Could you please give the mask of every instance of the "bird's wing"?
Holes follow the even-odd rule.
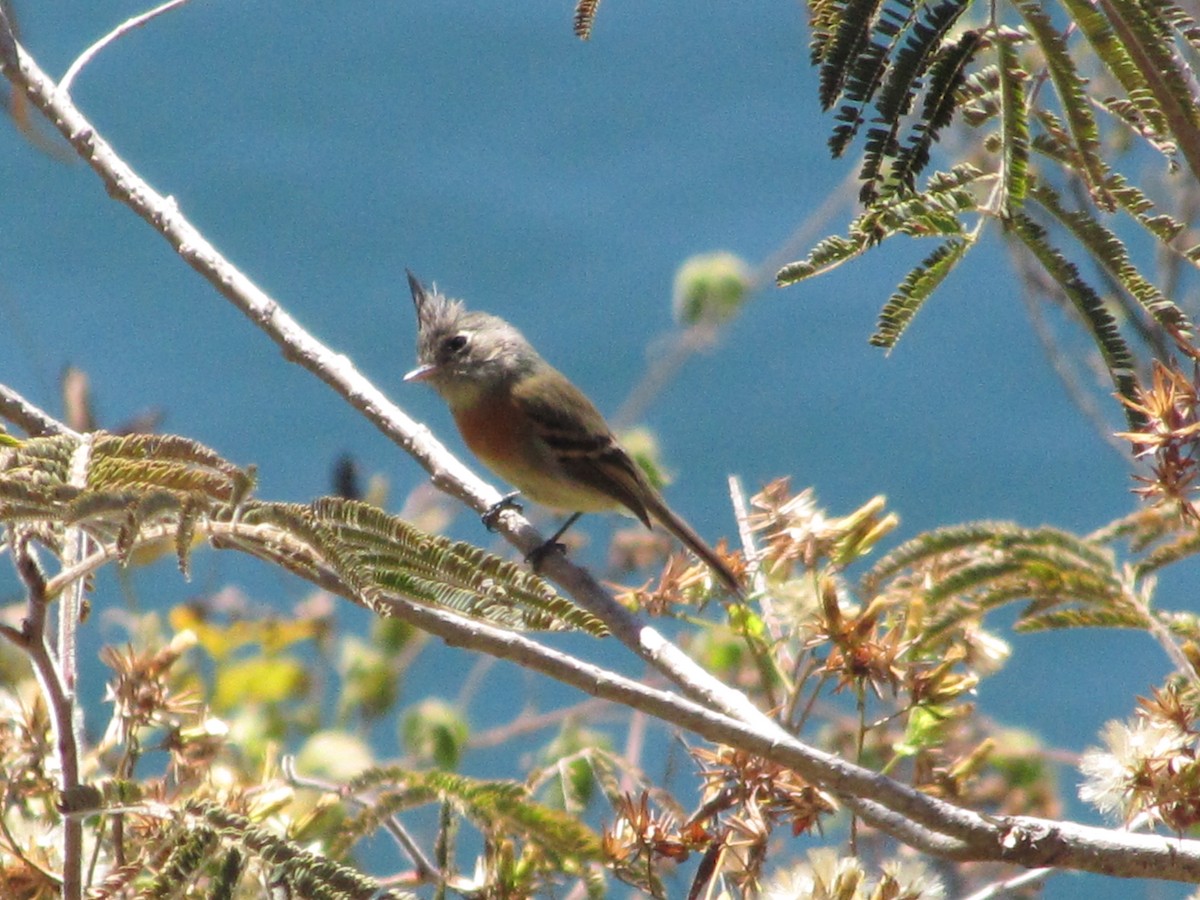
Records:
[[[564,474],[624,505],[649,528],[650,524],[646,503],[647,492],[654,494],[638,466],[616,440],[602,416],[586,396],[563,376],[555,371],[554,376],[536,379],[537,383],[530,386],[528,379],[514,388],[514,399],[526,414],[535,432],[551,451]]]

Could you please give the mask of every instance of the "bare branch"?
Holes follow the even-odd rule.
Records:
[[[321,379],[427,470],[435,486],[483,512],[501,500],[500,492],[479,478],[448,451],[425,427],[409,417],[356,369],[349,359],[328,349],[300,326],[283,308],[226,259],[180,211],[175,201],[156,192],[121,159],[65,94],[60,91],[19,44],[15,61],[4,64],[4,74],[23,90],[100,177],[110,195],[130,207],[172,245],[181,257],[281,348],[286,359],[298,363]],[[616,637],[700,701],[769,730],[778,727],[741,693],[720,682],[644,622],[625,609],[585,570],[570,563],[563,554],[549,554],[542,570],[585,608],[604,621]],[[525,554],[544,544],[544,538],[520,513],[509,509],[498,517],[497,530]]]
[[[452,645],[470,646],[687,729],[711,741],[741,748],[792,769],[838,796],[858,816],[908,844],[954,859],[999,861],[1032,867],[1052,866],[1131,877],[1200,882],[1200,841],[1132,834],[1031,817],[987,817],[927,795],[887,777],[811,747],[781,729],[737,691],[720,683],[654,630],[626,612],[586,572],[556,555],[548,559],[547,572],[575,599],[606,622],[619,639],[678,683],[693,700],[628,679],[516,634],[397,596],[386,598],[391,612]],[[424,466],[437,486],[482,511],[499,499],[499,492],[473,475],[421,426],[384,397],[346,358],[330,351],[308,334],[272,299],[223,258],[168,198],[155,192],[131,170],[17,44],[4,20],[0,20],[0,51],[5,73],[55,125],[101,178],[110,194],[132,208],[164,237],[188,263],[280,346],[286,358],[312,371]],[[12,547],[29,594],[30,617],[22,637],[50,701],[65,791],[78,785],[78,760],[71,727],[71,704],[45,640],[45,607],[49,586],[28,547]],[[499,517],[504,535],[525,552],[541,544],[541,537],[520,514],[510,511]],[[204,523],[215,545],[233,546],[245,533],[245,526],[235,523]],[[37,424],[41,420],[27,405],[0,396],[0,411],[12,408]],[[64,873],[64,897],[79,896],[79,872]],[[354,599],[347,587],[318,574],[318,584]],[[63,847],[68,867],[80,863],[79,847]],[[67,818],[66,831],[79,827],[76,819]],[[73,569],[98,556],[94,553]]]
[[[145,24],[155,18],[185,4],[190,0],[170,0],[153,9],[127,20],[85,50],[72,64],[64,74],[58,84],[58,90],[65,94],[69,93],[72,82],[82,69],[86,65],[104,48],[129,32]]]
[[[396,816],[389,816],[382,821],[384,827],[413,863],[417,875],[420,880],[445,884],[445,875],[424,853],[419,843],[413,839]],[[361,796],[348,791],[340,784],[309,776],[302,776],[296,771],[294,755],[285,755],[281,761],[280,768],[285,779],[293,786],[327,792],[360,807],[369,807],[375,802],[373,798]]]
[[[18,533],[9,537],[11,552],[18,575],[25,586],[27,613],[19,636],[12,628],[1,632],[29,657],[50,713],[60,774],[60,797],[73,796],[80,784],[79,746],[76,739],[74,696],[65,683],[60,667],[47,641],[46,628],[48,601],[47,580],[28,536]],[[81,818],[63,813],[62,845],[62,897],[66,900],[80,900],[82,893],[83,840]]]
[[[69,428],[24,398],[6,385],[0,384],[0,417],[16,424],[31,436],[37,437],[58,434],[73,434]]]

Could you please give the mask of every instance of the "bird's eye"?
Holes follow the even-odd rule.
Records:
[[[444,351],[450,354],[458,354],[467,346],[468,340],[466,334],[458,334],[447,338],[443,344]]]

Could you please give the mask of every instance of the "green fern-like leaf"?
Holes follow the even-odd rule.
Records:
[[[863,595],[870,598],[880,593],[917,594],[928,609],[921,628],[926,640],[932,640],[969,621],[977,620],[988,612],[1014,602],[1027,601],[1018,619],[1019,626],[1033,628],[1055,627],[1075,622],[1127,627],[1144,619],[1129,599],[1111,551],[1055,528],[1025,528],[1009,523],[980,522],[938,530],[917,537],[881,559],[862,580]]]
[[[1172,28],[1171,15],[1164,15],[1171,5],[1160,7],[1140,2],[1106,3],[1104,8],[1113,31],[1128,49],[1132,60],[1139,67],[1147,89],[1151,92],[1173,131],[1180,140],[1194,142],[1200,129],[1200,110],[1197,106],[1191,73],[1176,54],[1170,40]]]
[[[835,35],[842,16],[845,0],[810,0],[807,4],[809,16],[810,48],[810,64],[818,67],[826,56],[831,41]]]
[[[1132,262],[1124,245],[1116,236],[1085,210],[1068,210],[1064,208],[1058,193],[1043,182],[1036,182],[1031,195],[1052,215],[1065,226],[1077,240],[1093,257],[1152,317],[1169,330],[1177,332],[1190,331],[1191,323],[1181,309],[1163,295],[1161,291],[1144,277]]]
[[[573,28],[576,36],[583,40],[589,40],[592,31],[600,0],[577,0],[575,11]]]
[[[871,246],[871,242],[862,238],[854,239],[847,239],[840,236],[830,236],[820,241],[805,260],[794,262],[783,266],[775,276],[778,286],[787,286],[817,275],[827,272],[865,252]]]
[[[348,900],[372,900],[381,896],[381,885],[375,880],[326,857],[306,850],[295,843],[279,837],[248,819],[207,801],[191,800],[185,805],[185,814],[199,823],[198,827],[214,829],[225,844],[240,848],[243,853],[270,866],[275,877],[302,896],[344,897]],[[407,892],[389,891],[388,896],[397,900],[416,900],[415,895]]]
[[[1011,233],[1016,235],[1039,262],[1044,270],[1062,289],[1092,334],[1118,393],[1132,400],[1135,394],[1134,361],[1127,345],[1120,333],[1115,320],[1095,291],[1082,280],[1075,265],[1067,260],[1048,240],[1044,229],[1023,213],[1013,215],[1010,223]],[[1131,429],[1136,430],[1141,424],[1127,408]]]
[[[1065,609],[1055,609],[1042,613],[1030,614],[1021,618],[1015,626],[1018,631],[1030,633],[1071,628],[1125,628],[1145,630],[1149,623],[1147,617],[1131,607],[1116,609],[1109,607],[1077,607]]]
[[[369,769],[354,779],[346,788],[353,794],[379,790],[378,801],[372,804],[346,826],[347,844],[375,831],[386,818],[400,811],[436,802],[448,803],[488,835],[517,837],[530,842],[555,861],[598,862],[602,854],[598,836],[574,817],[563,811],[537,803],[523,785],[509,781],[482,780],[444,771],[420,771],[395,767]]]
[[[880,0],[843,0],[837,4],[836,25],[829,36],[821,45],[819,84],[818,96],[823,110],[830,109],[851,77],[851,66],[861,66],[864,50],[869,58],[875,51],[870,50],[870,33]],[[861,91],[849,97],[853,103],[867,102]],[[868,85],[876,79],[863,76],[861,70],[857,80],[864,85]]]
[[[1127,181],[1121,174],[1105,169],[1103,187],[1106,195],[1114,201],[1117,207],[1130,216],[1170,252],[1184,255],[1172,242],[1186,229],[1185,224],[1165,214],[1154,214],[1155,204],[1138,188]],[[1044,156],[1053,160],[1070,172],[1077,171],[1076,155],[1069,145],[1064,127],[1057,118],[1047,110],[1039,109],[1036,117],[1045,130],[1034,137],[1031,143],[1032,148]]]
[[[246,472],[226,461],[210,449],[192,440],[176,436],[135,434],[124,436],[109,435],[101,432],[96,434],[88,474],[88,487],[94,490],[106,491],[148,486],[187,493],[203,492],[218,502],[230,502],[241,489],[239,482],[249,477]]]
[[[1155,208],[1153,202],[1137,187],[1128,183],[1123,177],[1115,173],[1109,176],[1107,188],[1120,207],[1167,247],[1171,249],[1171,242],[1186,229],[1185,224],[1165,214],[1152,215],[1148,214]]]
[[[1045,57],[1048,70],[1063,109],[1072,139],[1072,146],[1078,161],[1076,169],[1086,183],[1093,198],[1110,212],[1115,206],[1105,187],[1106,173],[1100,154],[1099,131],[1092,111],[1085,81],[1080,77],[1063,37],[1053,25],[1042,4],[1033,0],[1018,0],[1016,5]]]
[[[199,869],[214,858],[219,850],[218,835],[212,828],[203,825],[196,828],[178,831],[165,860],[145,889],[143,896],[154,898],[165,898],[176,896],[184,886],[193,881]]]
[[[894,4],[884,3],[879,7],[873,35],[866,42],[850,66],[844,83],[841,88],[846,101],[836,116],[839,122],[829,139],[829,151],[836,157],[841,156],[864,121],[864,111],[880,89],[895,47],[916,16],[918,7],[914,0],[895,0]]]
[[[1031,530],[1010,522],[981,521],[937,529],[918,536],[885,555],[861,579],[861,591],[866,596],[875,596],[883,581],[898,576],[903,570],[934,561],[956,552],[978,547],[995,548],[1003,553],[1007,548],[1034,541],[1040,544],[1058,547],[1084,561],[1087,566],[1094,568],[1113,567],[1112,552],[1060,529],[1044,528]]]
[[[197,442],[177,437],[137,435],[122,437],[99,432],[81,439],[72,435],[32,439],[0,453],[0,521],[40,523],[48,535],[59,535],[66,526],[80,526],[101,543],[113,541],[119,560],[125,563],[143,531],[149,526],[166,526],[175,537],[180,566],[185,572],[196,520],[245,495],[253,481],[251,473],[237,468]],[[75,465],[84,465],[79,484],[71,483]]]
[[[875,123],[866,142],[861,178],[864,182],[860,197],[869,204],[880,194],[912,188],[914,176],[928,159],[927,149],[923,158],[918,149],[936,138],[938,130],[949,123],[954,105],[954,91],[962,76],[962,66],[975,50],[977,35],[958,42],[943,54],[941,44],[947,33],[969,4],[963,0],[945,0],[921,6],[921,16],[914,16],[903,43],[893,59],[875,105]],[[924,75],[931,66],[947,55],[954,58],[948,70],[944,67],[934,73],[937,82],[927,94],[921,117],[913,127],[914,134],[907,141],[910,148],[903,171],[897,174],[893,165],[902,154],[898,137],[904,116],[909,112]],[[936,122],[926,117],[935,116]]]
[[[961,164],[948,172],[935,174],[930,180],[926,190],[918,194],[906,195],[897,194],[880,201],[851,224],[848,237],[830,236],[819,242],[806,259],[791,263],[781,268],[776,277],[779,286],[786,286],[829,271],[863,253],[887,237],[897,234],[919,237],[962,234],[963,228],[959,216],[978,207],[970,188],[983,174],[970,164]]]
[[[961,235],[964,230],[961,214],[977,210],[977,202],[971,188],[983,175],[972,165],[963,163],[946,172],[933,174],[923,192],[913,194],[894,194],[877,202],[851,224],[849,231],[852,238],[877,243],[894,234],[902,234],[917,237]]]
[[[380,614],[390,614],[389,595],[398,595],[512,628],[527,630],[581,630],[597,636],[607,632],[600,621],[557,594],[544,580],[512,563],[469,544],[422,532],[407,522],[362,502],[327,497],[308,505],[254,503],[244,506],[239,520],[251,524],[277,524],[312,547],[312,557],[290,557],[278,559],[303,577],[316,578],[318,564],[328,566],[364,603]]]
[[[1200,26],[1195,19],[1171,0],[1142,0],[1142,4],[1148,15],[1162,26],[1165,38],[1171,37],[1171,32],[1175,33],[1195,51],[1200,51]]]
[[[959,105],[959,110],[964,120],[970,125],[977,128],[999,117],[1001,109],[999,77],[999,67],[992,65],[988,65],[966,74],[962,82],[961,91],[963,102]]]
[[[1156,97],[1147,84],[1145,76],[1135,63],[1129,47],[1118,37],[1111,24],[1097,6],[1088,0],[1062,0],[1072,20],[1087,39],[1096,55],[1120,83],[1126,94],[1127,101],[1131,106],[1130,121],[1136,123],[1139,130],[1149,138],[1161,141],[1169,134],[1166,118]]]
[[[967,31],[956,41],[939,52],[928,73],[928,87],[923,98],[921,114],[910,130],[893,166],[889,179],[906,193],[913,191],[916,178],[929,164],[931,145],[937,141],[941,131],[951,123],[958,104],[958,97],[966,77],[967,69],[980,45],[979,32]]]
[[[1003,188],[997,210],[1002,217],[1008,218],[1022,205],[1026,193],[1029,146],[1028,112],[1024,84],[1026,76],[1020,66],[1013,43],[1006,35],[1000,35],[996,41],[1001,106],[1002,128],[1001,142],[1002,162],[1001,176]]]
[[[399,595],[514,628],[545,630],[579,629],[597,636],[607,632],[601,622],[557,594],[539,577],[469,544],[430,535],[367,504],[328,498],[307,506],[246,501],[252,476],[197,443],[173,436],[115,436],[98,433],[82,442],[76,437],[37,438],[0,450],[0,522],[38,524],[49,541],[68,527],[81,527],[100,543],[112,545],[120,562],[128,561],[150,526],[159,526],[186,575],[192,541],[203,520],[223,525],[224,542],[319,583],[329,572],[352,596],[386,615],[389,597]],[[85,487],[70,484],[72,467],[86,453]],[[239,530],[236,524],[277,526],[279,532],[263,537],[251,528]]]
[[[1138,561],[1134,571],[1138,577],[1143,577],[1167,566],[1200,553],[1200,534],[1191,531],[1181,535],[1172,535],[1172,539],[1166,543],[1155,548]]]
[[[891,64],[875,105],[879,121],[891,124],[910,110],[922,76],[935,58],[935,54],[949,30],[969,5],[963,0],[942,0],[942,2],[926,4],[920,7],[921,15],[913,18],[906,37]]]
[[[870,344],[889,350],[893,347],[928,297],[962,259],[972,244],[969,240],[956,238],[943,243],[917,267],[911,271],[881,311],[876,331],[870,338]]]

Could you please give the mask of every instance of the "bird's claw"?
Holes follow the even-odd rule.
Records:
[[[521,492],[514,491],[505,495],[499,500],[488,508],[481,516],[481,521],[488,531],[496,531],[498,518],[501,513],[510,509],[522,512],[524,507],[515,500]]]
[[[532,550],[526,554],[525,559],[526,563],[530,565],[534,572],[538,572],[548,555],[554,552],[565,553],[567,548],[564,544],[551,538]]]

